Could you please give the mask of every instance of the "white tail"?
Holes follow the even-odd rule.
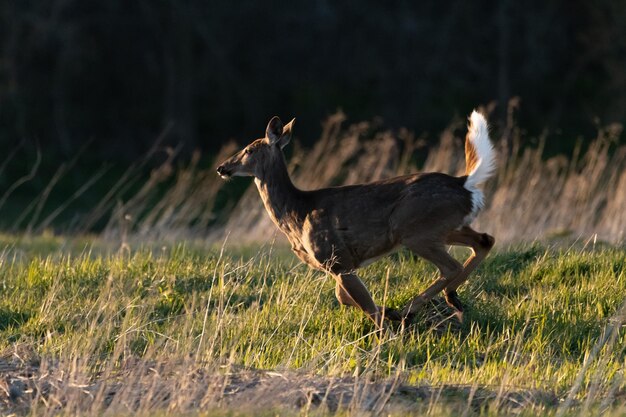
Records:
[[[467,178],[464,187],[472,193],[472,211],[465,220],[468,225],[477,215],[484,206],[484,193],[477,187],[491,177],[495,170],[495,153],[488,134],[488,125],[483,115],[474,110],[469,118],[470,122],[466,139],[466,172]]]

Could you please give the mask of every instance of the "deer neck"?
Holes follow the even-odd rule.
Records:
[[[294,186],[289,176],[287,168],[283,157],[276,161],[259,176],[255,178],[255,183],[265,207],[274,223],[286,232],[294,227],[298,221],[297,211],[300,191]]]

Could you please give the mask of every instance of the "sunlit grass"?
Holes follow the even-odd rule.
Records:
[[[431,306],[410,325],[379,336],[361,312],[340,306],[334,298],[333,279],[300,264],[286,250],[271,247],[255,248],[207,247],[191,244],[117,249],[102,241],[69,241],[48,237],[10,242],[10,236],[0,237],[7,249],[0,251],[0,348],[4,352],[28,356],[40,366],[65,368],[66,378],[97,382],[103,375],[119,384],[119,375],[143,381],[146,364],[170,364],[168,370],[198,368],[220,375],[233,369],[268,370],[324,377],[394,380],[417,387],[467,386],[499,392],[505,390],[537,391],[563,399],[578,382],[577,402],[592,396],[590,406],[600,404],[603,398],[624,388],[621,378],[624,361],[625,332],[619,330],[609,342],[597,347],[611,318],[617,313],[626,293],[626,249],[607,247],[595,250],[547,248],[539,245],[500,250],[490,255],[459,293],[466,306],[465,321],[459,325],[444,306]],[[433,267],[403,251],[363,269],[360,274],[380,303],[386,296],[386,305],[401,306],[436,277]],[[128,366],[135,362],[144,364],[141,373]]]

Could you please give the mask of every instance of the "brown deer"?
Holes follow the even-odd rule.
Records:
[[[393,320],[402,320],[411,316],[429,300],[443,290],[447,303],[457,311],[458,317],[462,318],[463,308],[456,291],[489,252],[495,241],[492,236],[474,231],[469,225],[484,205],[484,196],[478,186],[490,177],[495,167],[495,154],[489,138],[487,122],[482,115],[474,111],[471,116],[465,143],[466,169],[465,176],[455,177],[441,173],[418,173],[364,184],[333,187],[307,191],[300,190],[291,182],[282,150],[290,141],[295,118],[285,126],[277,116],[269,121],[264,138],[257,139],[219,166],[216,171],[223,179],[235,176],[253,176],[264,205],[272,220],[285,233],[297,257],[312,267],[332,274],[336,281],[336,296],[341,304],[357,307],[364,311],[380,329],[383,325],[383,317]],[[401,311],[377,306],[366,287],[356,274],[355,270],[402,246],[407,247],[415,254],[431,262],[439,269],[441,276],[425,290],[413,299]],[[471,248],[472,253],[463,266],[447,252],[446,245],[459,245]]]

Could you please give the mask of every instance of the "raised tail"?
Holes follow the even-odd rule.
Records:
[[[465,144],[466,168],[465,173],[467,177],[464,187],[471,192],[472,198],[472,210],[466,219],[466,223],[470,223],[484,206],[484,193],[477,187],[492,176],[495,170],[495,152],[492,144],[489,138],[487,123],[483,115],[475,111],[473,111],[469,119],[470,123],[468,127],[468,131]]]

